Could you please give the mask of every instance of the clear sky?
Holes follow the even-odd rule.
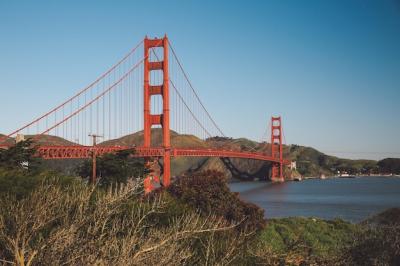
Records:
[[[61,1],[20,1],[2,0],[0,4],[0,132],[7,133],[58,104],[92,81],[120,58],[146,35],[160,37],[167,33],[206,107],[227,135],[260,140],[271,115],[283,115],[286,142],[314,147],[326,153],[351,158],[369,158],[400,157],[400,4],[399,0],[277,1]]]

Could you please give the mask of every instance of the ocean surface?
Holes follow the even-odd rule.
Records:
[[[326,219],[342,218],[342,219],[353,222],[359,222],[372,215],[391,207],[400,207],[400,177],[359,177],[357,178],[334,178],[322,180],[318,179],[311,179],[298,182],[273,183],[263,182],[241,182],[228,184],[233,192],[239,192],[241,198],[246,201],[256,204],[264,209],[266,218],[287,217],[295,216],[316,217]]]

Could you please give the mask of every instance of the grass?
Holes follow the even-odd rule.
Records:
[[[380,213],[360,224],[353,224],[339,219],[333,220],[325,220],[313,218],[295,217],[269,220],[267,226],[258,236],[258,245],[255,251],[256,257],[263,263],[269,265],[363,265],[400,265],[400,224],[399,220],[400,214],[400,209],[394,208]]]
[[[333,220],[325,220],[313,218],[295,217],[290,218],[272,219],[268,220],[268,225],[261,233],[259,237],[261,245],[269,247],[273,252],[280,253],[286,253],[294,251],[305,256],[310,256],[329,257],[337,254],[341,248],[351,243],[352,235],[361,230],[358,225],[352,224],[339,219]]]

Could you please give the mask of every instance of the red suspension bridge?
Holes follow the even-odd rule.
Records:
[[[171,145],[171,130],[187,135],[194,135],[201,139],[205,139],[217,136],[226,137],[200,100],[167,37],[159,39],[150,39],[146,38],[136,46],[117,63],[92,83],[64,102],[31,122],[1,138],[0,143],[4,143],[9,138],[17,138],[24,135],[31,136],[38,145],[38,156],[47,159],[92,158],[105,154],[128,149],[135,149],[135,156],[140,157],[161,159],[163,164],[162,171],[162,185],[169,186],[171,177],[171,157],[209,157],[253,159],[272,162],[271,181],[283,181],[283,165],[290,163],[283,158],[282,126],[280,117],[271,117],[271,147],[268,154],[248,151],[236,151],[220,149],[192,148],[181,148]],[[100,135],[105,140],[110,140],[131,134],[143,130],[143,142],[142,146],[100,145],[91,145],[91,137],[95,133]],[[162,129],[162,146],[152,146],[152,131],[153,127]],[[46,136],[58,137],[68,141],[62,145],[41,144]],[[4,149],[9,145],[3,144]]]

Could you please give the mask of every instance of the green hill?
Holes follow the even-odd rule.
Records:
[[[188,171],[194,171],[202,166],[207,159],[208,158],[196,157],[180,157],[178,158],[172,158],[171,165],[172,175],[179,175],[184,173]],[[171,130],[171,144],[173,147],[186,148],[210,148],[207,143],[196,137],[192,135],[181,135]],[[127,135],[120,138],[106,141],[99,143],[100,146],[116,145],[125,146],[143,146],[143,131],[140,131],[133,134]],[[153,128],[152,131],[151,146],[162,146],[162,129],[158,128]]]
[[[382,160],[377,163],[379,167],[381,173],[390,174],[400,174],[400,158],[387,158]]]
[[[77,144],[60,137],[56,136],[48,135],[40,135],[35,139],[35,143],[41,145],[49,145],[62,146],[66,146],[77,145]],[[15,144],[15,140],[16,139],[7,137],[5,141],[0,142],[0,145],[11,145]],[[29,139],[29,138],[33,139],[38,135],[24,135],[24,140]],[[2,139],[6,135],[0,134],[0,139]]]
[[[209,148],[208,144],[200,139],[192,135],[181,135],[171,130],[170,136],[171,146],[175,147],[184,148]],[[138,146],[143,146],[143,131],[140,131],[133,134],[127,135],[116,139],[105,141],[98,144],[106,146],[110,145],[133,146],[133,145]],[[158,128],[153,128],[151,136],[151,146],[162,146],[162,129]]]
[[[337,171],[345,171],[350,174],[354,174],[363,173],[361,174],[378,173],[377,162],[372,160],[358,160],[344,159],[333,156],[327,155],[313,148],[296,145],[291,145],[287,147],[290,159],[297,162],[297,167],[300,174],[307,176],[318,176],[319,174],[332,175],[337,173]]]
[[[26,139],[30,138],[35,139],[35,143],[39,145],[49,145],[60,146],[67,146],[78,145],[78,144],[57,136],[47,135],[41,135],[37,137],[36,136],[38,135],[25,135],[25,139]]]
[[[371,160],[356,160],[344,159],[327,155],[313,148],[296,145],[283,146],[284,158],[297,162],[297,171],[286,172],[286,176],[291,176],[300,175],[304,176],[335,175],[339,171],[344,171],[350,174],[360,174],[396,173],[400,172],[400,159],[386,159],[378,162]],[[234,177],[244,179],[265,178],[270,168],[270,163],[259,161],[243,159],[227,159],[200,157],[180,157],[172,159],[172,175],[180,175],[192,171],[214,169],[224,172],[229,178]],[[172,147],[187,148],[221,149],[226,150],[260,152],[269,154],[271,148],[269,143],[260,143],[244,138],[235,139],[223,137],[214,137],[206,140],[202,140],[192,135],[181,135],[171,130],[171,143]],[[106,141],[99,143],[101,145],[143,146],[143,130],[120,138]],[[77,145],[74,143],[59,137],[47,135],[44,135],[38,138],[38,143],[42,145]],[[162,146],[162,131],[159,127],[152,129],[152,146]],[[58,160],[51,165],[57,165],[56,169],[62,169],[64,164],[70,173],[78,161],[74,163],[64,162]],[[10,138],[4,142],[9,144],[14,143],[14,139]],[[33,137],[33,135],[29,135],[24,138]]]

